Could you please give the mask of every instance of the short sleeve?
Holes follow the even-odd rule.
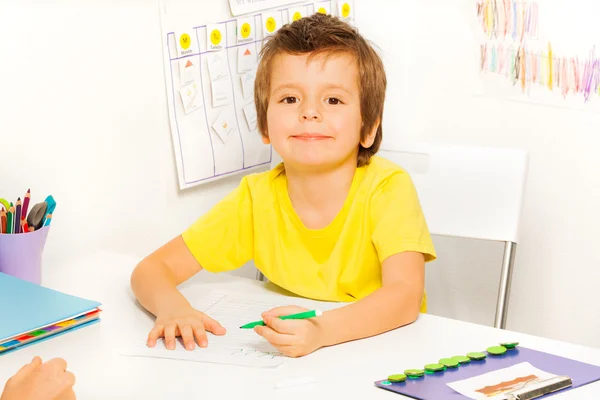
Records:
[[[403,171],[398,171],[379,183],[371,199],[370,220],[372,236],[372,241],[376,249],[381,263],[387,258],[397,253],[408,251],[420,252],[424,254],[426,262],[434,260],[436,256],[435,251],[428,227],[413,183],[409,175]]]
[[[252,198],[245,176],[238,187],[230,193],[182,233],[183,240],[195,258],[203,268],[211,272],[223,272],[237,269],[253,258],[253,213]]]

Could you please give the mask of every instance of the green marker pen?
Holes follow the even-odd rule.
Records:
[[[283,320],[292,319],[306,319],[316,317],[322,315],[322,312],[318,310],[309,311],[293,314],[278,317]],[[251,322],[240,327],[240,329],[251,329],[257,326],[263,326],[266,324],[261,320],[259,321]]]

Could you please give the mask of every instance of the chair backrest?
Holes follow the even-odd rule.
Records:
[[[381,150],[376,154],[399,165],[409,173],[415,185],[431,234],[518,243],[519,224],[528,169],[528,153],[522,149],[418,143],[407,149],[399,150]],[[281,162],[281,158],[273,151],[272,167]]]
[[[449,145],[436,145],[421,143],[403,151],[381,150],[378,155],[398,164],[409,173],[415,185],[431,234],[518,243],[519,225],[528,167],[528,153],[522,149]]]

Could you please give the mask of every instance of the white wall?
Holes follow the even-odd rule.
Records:
[[[357,18],[361,31],[379,45],[384,53],[390,84],[384,119],[384,133],[388,138],[386,146],[392,148],[416,141],[513,147],[524,148],[530,152],[530,169],[522,221],[521,242],[518,246],[507,328],[543,336],[600,347],[600,303],[596,300],[600,278],[600,254],[595,251],[600,234],[600,188],[598,174],[600,159],[597,154],[600,143],[600,114],[507,101],[487,96],[475,96],[474,82],[478,79],[473,32],[467,18],[474,10],[475,0],[408,1],[376,0],[357,4]],[[439,259],[428,268],[427,285],[431,302],[430,312],[492,325],[497,291],[496,287],[502,255],[502,244],[435,237]],[[396,30],[382,30],[379,26],[394,26]],[[384,7],[386,13],[376,13]]]
[[[41,201],[50,193],[56,198],[57,207],[44,255],[47,261],[56,261],[103,249],[145,255],[178,234],[240,182],[237,176],[186,191],[179,191],[167,112],[158,8],[155,0],[100,1],[48,0],[0,2],[0,147],[4,150],[0,162],[0,197],[22,198],[28,187],[32,189],[32,201]],[[227,15],[227,4],[221,1],[220,7],[213,7],[212,12],[217,20]],[[254,271],[246,269],[237,273],[254,277]],[[14,152],[10,155],[5,151],[9,143]]]
[[[17,198],[31,186],[35,201],[51,192],[59,202],[45,254],[46,260],[54,262],[105,249],[144,255],[179,233],[238,183],[238,176],[182,192],[178,191],[167,113],[156,1],[145,0],[97,1],[0,1],[0,150],[0,194]],[[471,96],[472,67],[469,27],[462,21],[464,1],[423,2],[419,8],[412,1],[356,0],[358,26],[370,38],[384,50],[390,85],[384,122],[386,147],[397,147],[415,141],[522,147],[531,152],[531,167],[523,221],[522,243],[518,246],[508,328],[600,347],[600,303],[596,301],[600,255],[593,252],[595,239],[600,237],[599,216],[600,191],[594,171],[600,166],[594,150],[600,145],[598,114],[553,109]],[[439,258],[427,271],[431,312],[491,324],[496,293],[496,281],[502,253],[500,245],[435,237]],[[225,1],[210,9],[216,19],[226,17]],[[251,268],[236,273],[253,276]],[[15,151],[9,155],[5,150],[9,145]],[[387,12],[373,14],[384,6]],[[507,116],[496,120],[497,113]]]

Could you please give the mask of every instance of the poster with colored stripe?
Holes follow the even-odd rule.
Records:
[[[600,54],[596,48],[600,41],[600,26],[595,21],[600,10],[600,3],[586,0],[554,1],[488,0],[476,0],[472,17],[477,19],[477,57],[480,76],[479,84],[480,93],[512,100],[549,106],[573,108],[588,111],[600,112]]]

